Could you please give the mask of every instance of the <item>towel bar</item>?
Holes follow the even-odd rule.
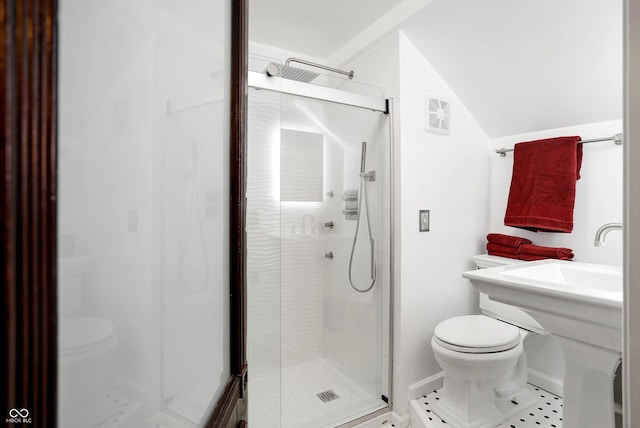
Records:
[[[608,141],[613,141],[617,145],[622,145],[623,139],[623,134],[619,133],[611,137],[606,137],[588,140],[584,140],[579,143],[590,143]],[[514,149],[501,148],[494,151],[502,157],[506,156],[506,153],[514,151]]]

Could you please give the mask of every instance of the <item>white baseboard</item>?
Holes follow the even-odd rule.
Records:
[[[561,396],[563,395],[563,384],[562,380],[556,379],[536,370],[528,369],[528,382],[556,395]],[[417,382],[409,386],[409,399],[411,400],[422,396],[442,387],[444,374],[443,372],[440,372],[430,377]]]
[[[393,412],[392,421],[396,428],[397,427],[402,428],[409,428],[410,426],[410,422],[411,422],[409,414],[403,415],[401,416]]]
[[[442,388],[443,384],[444,372],[440,372],[430,377],[417,382],[409,386],[409,400],[424,396],[433,391]]]
[[[562,397],[563,395],[563,381],[553,378],[538,371],[529,368],[527,372],[528,376],[528,382],[555,395]]]

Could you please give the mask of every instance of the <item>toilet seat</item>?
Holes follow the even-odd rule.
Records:
[[[71,356],[80,355],[108,348],[116,341],[115,332],[115,328],[112,323],[106,320],[92,317],[75,317],[66,319],[61,322],[59,343],[61,355],[66,356]]]
[[[514,326],[483,315],[467,315],[448,319],[438,324],[434,331],[434,340],[441,346],[447,349],[458,352],[479,354],[500,352],[512,349],[521,342],[520,330]]]

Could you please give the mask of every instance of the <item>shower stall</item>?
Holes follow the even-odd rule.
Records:
[[[391,217],[390,184],[392,123],[387,100],[383,99],[380,90],[340,79],[346,90],[327,87],[314,82],[328,83],[329,76],[317,75],[313,84],[287,78],[282,69],[268,66],[265,73],[250,72],[248,104],[247,181],[247,347],[250,391],[249,422],[254,427],[310,428],[348,426],[361,418],[388,409],[390,401],[390,368],[391,248],[390,231]]]

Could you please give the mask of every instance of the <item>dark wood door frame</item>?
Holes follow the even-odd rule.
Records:
[[[218,428],[246,426],[248,405],[247,388],[246,333],[246,219],[246,153],[248,70],[248,12],[247,0],[232,0],[231,21],[231,31],[230,140],[230,250],[230,299],[231,330],[230,334],[231,366],[231,374],[224,393],[209,417],[206,426]]]
[[[0,147],[0,274],[2,281],[0,308],[3,323],[0,332],[0,404],[0,419],[27,417],[33,426],[55,427],[57,423],[57,191],[57,22],[58,0],[0,0],[0,67],[2,71],[2,95],[0,121],[2,140]],[[246,426],[245,275],[245,164],[247,61],[247,0],[231,0],[231,66],[230,127],[231,173],[230,252],[231,374],[222,398],[210,406],[206,427]]]
[[[56,0],[0,0],[0,19],[3,25],[0,35],[0,66],[2,70],[2,110],[1,114],[2,142],[0,149],[0,173],[2,177],[0,195],[0,274],[2,278],[2,311],[3,324],[0,337],[2,379],[0,420],[28,418],[33,426],[55,426],[56,416],[56,380],[57,366],[56,237],[56,197],[57,49]]]

